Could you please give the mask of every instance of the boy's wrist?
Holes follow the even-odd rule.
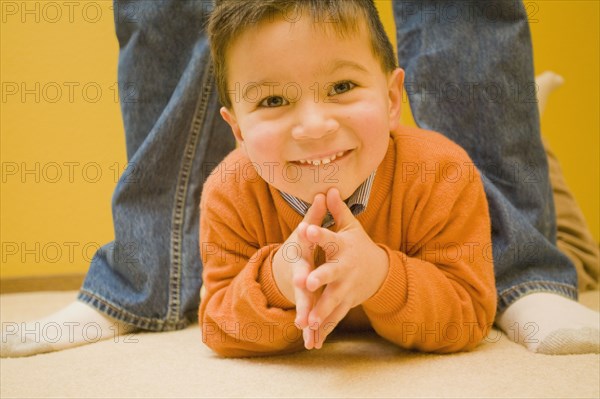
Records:
[[[373,254],[373,260],[372,264],[373,266],[371,274],[375,289],[367,299],[368,300],[377,294],[381,289],[384,283],[388,276],[390,267],[390,261],[386,250],[374,243],[376,249]]]
[[[292,302],[282,293],[275,280],[273,266],[275,253],[279,250],[280,245],[271,245],[269,248],[269,254],[259,269],[257,279],[269,307],[279,308],[285,310],[293,309],[296,305]]]
[[[407,288],[407,272],[406,268],[398,266],[393,259],[399,251],[393,251],[388,247],[382,244],[377,244],[378,247],[384,251],[388,260],[388,269],[384,280],[379,288],[370,298],[363,302],[363,308],[367,313],[372,312],[379,314],[386,314],[395,309],[399,306],[399,301],[404,302],[400,299],[405,296]]]
[[[293,276],[292,267],[284,258],[281,250],[284,246],[280,246],[273,256],[271,264],[273,280],[280,293],[289,301],[295,305],[295,298],[292,277]]]

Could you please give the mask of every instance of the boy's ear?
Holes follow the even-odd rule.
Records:
[[[220,107],[220,113],[223,118],[230,126],[235,137],[239,144],[243,144],[243,137],[238,123],[234,113],[226,107]]]
[[[403,69],[398,68],[393,71],[388,80],[389,111],[389,118],[390,130],[393,130],[397,128],[400,122],[402,100],[403,86],[404,78],[405,74]]]

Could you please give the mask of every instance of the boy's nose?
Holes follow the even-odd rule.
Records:
[[[336,132],[339,128],[339,124],[336,119],[327,114],[323,108],[322,104],[318,104],[302,107],[303,109],[299,110],[297,123],[295,125],[292,129],[292,137],[297,140],[310,139],[318,139]]]

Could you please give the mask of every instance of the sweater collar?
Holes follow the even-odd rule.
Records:
[[[348,199],[344,201],[354,216],[358,216],[360,214],[366,209],[371,191],[376,172],[374,170],[369,177],[362,183]],[[301,199],[279,190],[280,194],[287,203],[304,218],[311,204],[306,202]],[[322,227],[327,228],[333,226],[335,222],[330,212],[328,212],[322,223]]]

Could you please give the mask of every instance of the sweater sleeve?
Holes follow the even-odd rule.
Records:
[[[403,203],[410,213],[405,213],[407,228],[402,250],[394,250],[384,245],[379,245],[387,252],[390,264],[388,275],[378,292],[362,305],[373,327],[380,336],[405,348],[437,352],[450,352],[472,349],[483,339],[494,321],[496,305],[496,293],[492,260],[491,231],[487,201],[479,175],[476,170],[471,179],[418,186],[420,191],[412,203]]]
[[[273,256],[281,244],[276,243],[259,246],[251,233],[252,229],[244,223],[232,201],[222,193],[209,189],[203,196],[201,204],[200,249],[203,266],[203,280],[206,291],[200,306],[199,317],[204,343],[220,355],[231,357],[240,357],[279,354],[301,350],[303,346],[301,331],[294,325],[295,307],[279,290],[273,278],[271,264]]]

